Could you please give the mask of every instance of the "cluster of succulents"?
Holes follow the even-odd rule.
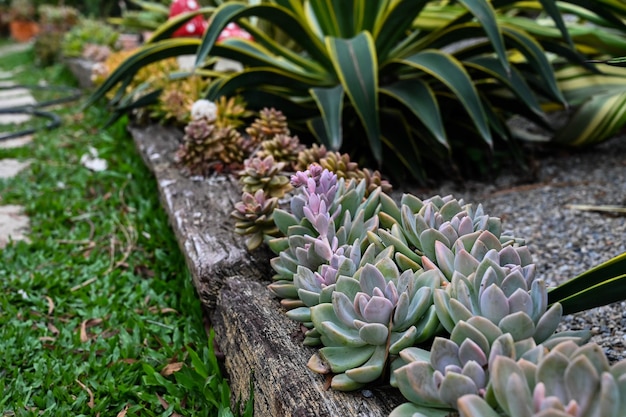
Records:
[[[292,175],[289,208],[280,208],[277,198],[264,199],[262,191],[246,195],[250,210],[242,203],[237,205],[239,227],[254,230],[255,244],[265,242],[277,256],[270,263],[276,273],[268,289],[280,299],[287,315],[306,328],[304,344],[320,347],[307,363],[312,371],[330,376],[331,389],[352,390],[374,383],[392,384],[410,401],[395,408],[390,417],[448,416],[456,413],[466,417],[620,416],[624,415],[620,396],[626,393],[626,362],[610,366],[600,347],[588,342],[589,331],[555,332],[563,314],[559,303],[548,303],[548,289],[544,281],[535,277],[535,266],[525,241],[503,232],[500,219],[487,215],[481,208],[447,196],[423,200],[407,194],[397,203],[379,187],[367,195],[367,181],[343,178],[314,162],[305,170]],[[329,154],[321,146],[312,150],[319,155]],[[309,157],[300,153],[296,165]],[[243,213],[259,213],[258,220]]]
[[[202,92],[206,85],[206,81],[203,77],[196,75],[183,78],[172,80],[165,77],[157,81],[152,83],[153,88],[161,88],[162,91],[154,105],[150,106],[150,117],[154,119],[165,121],[175,125],[184,125],[190,121],[190,110],[197,99],[201,96]]]

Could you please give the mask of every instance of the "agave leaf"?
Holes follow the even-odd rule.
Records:
[[[450,149],[450,145],[447,139],[441,116],[440,110],[433,91],[427,84],[418,79],[412,79],[410,80],[402,80],[390,85],[381,88],[380,92],[393,98],[401,103],[417,117],[424,125],[438,142],[448,149]]]
[[[488,126],[486,114],[480,101],[480,99],[472,81],[461,63],[452,56],[443,52],[436,50],[425,50],[406,58],[394,61],[423,71],[444,84],[453,92],[462,104],[468,113],[483,139],[490,147],[494,144]]]
[[[247,69],[243,72],[235,73],[229,76],[225,76],[223,80],[219,79],[212,81],[208,88],[207,99],[214,100],[222,96],[231,96],[236,94],[239,89],[254,86],[256,87],[264,85],[280,85],[286,88],[291,88],[295,91],[300,90],[307,90],[312,84],[316,84],[318,81],[293,72],[286,71],[273,67],[261,67]]]
[[[186,22],[196,16],[212,13],[215,9],[214,7],[204,7],[197,10],[180,14],[169,19],[155,30],[147,41],[148,44],[152,44],[170,38],[173,33],[179,28],[183,26]]]
[[[573,50],[575,47],[573,41],[568,31],[560,11],[558,8],[555,0],[538,0],[542,3],[543,8],[549,15],[553,20],[560,31],[563,37]]]
[[[489,2],[485,0],[459,0],[474,16],[480,23],[483,29],[490,41],[502,66],[508,74],[510,71],[510,67],[502,35],[500,31],[500,26],[497,21],[495,12]]]
[[[225,2],[216,9],[211,19],[211,23],[205,34],[196,56],[196,66],[201,66],[214,47],[219,35],[229,22],[237,21],[241,18],[254,16],[265,19],[279,27],[308,52],[314,59],[327,68],[332,68],[322,42],[313,34],[308,26],[303,24],[304,20],[303,16],[295,14],[294,11],[277,4],[267,4],[251,5],[235,2]]]
[[[401,39],[406,36],[405,34],[422,11],[429,2],[428,0],[413,0],[411,1],[406,1],[386,2],[386,8],[383,15],[375,21],[372,33],[375,39],[380,62],[385,62],[393,50]]]
[[[331,149],[338,150],[341,146],[343,138],[342,127],[342,117],[344,94],[344,88],[340,85],[330,88],[314,88],[309,90],[311,95],[319,108],[324,129],[323,133],[312,129],[321,142]]]
[[[373,155],[378,162],[382,163],[382,150],[378,100],[378,66],[374,42],[369,32],[363,32],[350,39],[343,39],[332,37],[326,37],[326,45],[333,63],[337,75],[346,93],[366,130],[367,136]]]
[[[564,127],[558,131],[553,140],[554,142],[559,143],[566,144],[570,146],[586,146],[603,141],[615,135],[626,123],[626,91],[616,93],[612,92],[595,95],[581,105],[572,116]]]
[[[510,72],[506,73],[505,69],[501,66],[500,62],[493,58],[485,57],[475,57],[466,62],[466,66],[475,68],[489,75],[505,85],[527,106],[539,117],[543,117],[544,113],[536,97],[522,75],[515,68],[511,68]]]
[[[549,291],[548,298],[550,304],[558,302],[563,306],[563,314],[570,314],[625,299],[626,297],[626,289],[624,285],[626,266],[626,253],[623,253],[587,271]]]
[[[199,44],[199,40],[190,38],[177,38],[165,40],[155,44],[149,44],[143,47],[120,64],[99,87],[95,90],[85,103],[84,107],[88,107],[92,105],[107,93],[111,89],[124,80],[130,80],[137,72],[141,68],[151,63],[167,58],[184,54],[193,54],[197,49]]]
[[[594,68],[590,69],[572,65],[559,69],[556,73],[558,84],[570,104],[575,105],[580,105],[589,99],[589,97],[600,93],[621,92],[626,90],[626,68],[614,67],[602,67],[602,73],[598,73]]]

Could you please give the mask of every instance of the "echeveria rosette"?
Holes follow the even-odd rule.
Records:
[[[450,332],[459,321],[475,316],[485,317],[500,328],[504,333],[510,333],[516,341],[531,337],[538,343],[556,343],[565,337],[582,342],[588,338],[587,332],[570,332],[553,335],[562,317],[562,307],[557,302],[548,308],[547,286],[543,280],[535,278],[535,266],[526,246],[501,246],[498,239],[490,232],[484,231],[476,238],[470,252],[462,238],[458,240],[452,251],[438,241],[435,245],[439,267],[425,261],[425,269],[452,269],[451,282],[444,290],[437,290],[434,295],[436,310],[443,326]]]
[[[246,241],[248,250],[253,250],[260,246],[266,238],[274,237],[280,232],[273,221],[273,213],[278,205],[278,198],[267,198],[262,190],[257,190],[254,195],[243,191],[242,200],[235,204],[235,209],[230,215],[236,219],[235,232],[242,235],[250,235]]]
[[[589,343],[579,347],[571,341],[564,341],[555,346],[552,350],[536,357],[532,360],[522,359],[516,360],[506,357],[498,357],[494,359],[491,369],[492,376],[488,394],[485,398],[471,394],[461,397],[457,404],[461,416],[470,417],[626,417],[626,360],[610,365],[601,347],[594,343]]]
[[[451,196],[442,197],[436,196],[422,201],[413,195],[405,194],[402,198],[399,208],[383,211],[379,215],[383,228],[379,229],[376,236],[370,236],[370,240],[386,246],[394,246],[397,253],[396,260],[402,269],[416,269],[421,266],[424,259],[438,265],[435,243],[439,242],[451,249],[459,239],[465,238],[465,242],[474,239],[483,231],[490,231],[502,245],[523,244],[522,240],[503,234],[500,218],[485,215],[482,205],[474,206],[455,199]],[[442,270],[450,280],[450,272],[442,267]]]
[[[449,339],[436,336],[430,351],[418,348],[407,348],[400,352],[399,364],[394,364],[395,369],[393,375],[392,382],[414,406],[404,405],[401,410],[410,410],[416,407],[442,408],[455,409],[459,397],[468,394],[473,394],[481,397],[485,396],[490,378],[489,374],[490,364],[497,356],[505,356],[516,360],[523,355],[537,355],[542,348],[537,346],[532,339],[516,342],[509,333],[504,333],[486,318],[475,316],[466,321],[459,322],[452,332]]]
[[[287,312],[287,316],[302,323],[307,327],[312,328],[310,308],[321,303],[332,303],[332,295],[338,277],[342,275],[351,277],[355,275],[358,269],[367,264],[377,264],[384,258],[389,258],[392,253],[392,247],[380,253],[374,244],[369,245],[362,255],[358,239],[354,244],[332,254],[329,263],[321,265],[317,271],[312,271],[307,267],[299,265],[293,277],[293,284],[296,288],[298,293],[298,299],[305,305],[291,309]],[[306,333],[304,344],[309,345],[319,345],[319,333],[313,329]]]
[[[318,373],[336,373],[331,382],[331,387],[338,390],[353,390],[380,378],[390,361],[390,355],[396,356],[402,349],[433,338],[440,327],[432,303],[432,291],[440,286],[442,279],[438,271],[399,271],[395,263],[388,256],[374,264],[367,264],[358,270],[353,277],[339,276],[332,294],[332,303],[324,303],[311,307],[311,319],[324,347],[309,360],[309,367]]]
[[[298,266],[303,266],[314,272],[319,272],[320,266],[329,264],[333,256],[344,254],[357,241],[361,246],[360,250],[365,250],[367,243],[367,233],[378,229],[378,213],[383,205],[382,200],[388,206],[395,203],[378,189],[365,198],[365,182],[338,180],[336,175],[316,165],[311,165],[310,169],[304,172],[298,172],[292,179],[292,184],[298,186],[290,203],[291,212],[279,209],[274,211],[274,219],[278,228],[284,236],[270,240],[268,245],[278,256],[269,261],[276,272],[273,283],[269,286],[270,290],[285,301],[286,307],[291,308],[305,305],[293,300],[298,300],[297,288],[293,284],[293,277],[297,272]]]

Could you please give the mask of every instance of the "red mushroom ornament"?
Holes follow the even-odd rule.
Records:
[[[227,25],[222,31],[218,37],[217,41],[218,43],[223,40],[229,38],[241,38],[246,40],[253,41],[254,40],[251,34],[241,28],[240,26],[233,22],[227,24]]]
[[[188,21],[181,27],[172,34],[172,37],[202,37],[207,27],[207,23],[200,14]],[[169,18],[185,13],[198,10],[200,7],[196,0],[174,0],[171,5],[170,8]]]

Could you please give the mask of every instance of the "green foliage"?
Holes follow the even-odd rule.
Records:
[[[506,123],[510,115],[519,114],[546,128],[550,127],[543,116],[546,104],[565,106],[567,102],[561,93],[546,53],[551,51],[557,59],[555,63],[569,61],[582,66],[582,53],[603,53],[623,43],[615,32],[622,27],[623,5],[611,1],[585,2],[578,5],[550,0],[531,2],[471,0],[453,4],[430,1],[377,1],[321,2],[273,0],[259,3],[226,2],[198,13],[212,13],[211,24],[197,52],[197,66],[210,68],[217,56],[241,61],[246,69],[241,72],[215,74],[208,91],[209,100],[241,93],[252,108],[275,107],[285,112],[294,130],[303,133],[306,129],[330,149],[346,149],[357,159],[364,157],[383,165],[387,172],[401,178],[405,172],[418,179],[442,174],[439,167],[444,164],[461,167],[472,149],[476,157],[472,171],[485,171],[489,150],[505,146],[516,156],[515,136]],[[217,42],[219,34],[229,22],[236,22],[254,36],[254,41],[232,38]],[[169,56],[182,53],[181,43],[171,42],[148,53],[148,46],[136,64],[144,66],[154,52]],[[168,23],[157,30],[151,41],[159,44],[182,22],[182,18]],[[623,118],[609,116],[598,141],[613,133]],[[134,69],[126,67],[111,76],[118,81],[132,76]],[[565,23],[560,12],[572,13],[579,21]],[[112,83],[95,94],[97,98],[116,83]],[[583,20],[597,25],[597,29],[584,26]],[[567,137],[564,131],[557,139]]]
[[[112,17],[106,20],[109,24],[117,26],[120,30],[143,31],[150,31],[154,30],[167,21],[169,14],[169,7],[162,2],[153,1],[131,0],[132,4],[137,6],[140,10],[124,10],[121,17]]]
[[[119,34],[110,26],[100,21],[89,19],[81,19],[78,24],[73,27],[70,31],[65,34],[62,45],[62,51],[65,56],[70,57],[80,57],[86,45],[91,44],[107,46],[113,49],[117,41]]]
[[[563,310],[560,301],[572,312],[623,299],[624,254],[554,289],[551,297],[543,280],[535,278],[535,266],[523,241],[503,233],[500,219],[486,215],[481,208],[439,195],[424,201],[406,193],[398,205],[378,189],[365,199],[363,182],[346,182],[314,164],[308,170],[292,176],[292,184],[297,187],[288,210],[275,209],[274,221],[282,236],[268,241],[269,247],[278,255],[270,262],[276,274],[269,290],[280,297],[289,317],[305,325],[305,345],[323,345],[307,364],[315,372],[332,375],[330,386],[337,390],[355,390],[374,383],[392,383],[411,402],[394,409],[390,417],[445,415],[456,410],[467,416],[498,415],[533,417],[542,409],[559,410],[603,408],[621,389],[626,361],[610,369],[600,346],[586,342],[591,335],[587,330],[556,332]],[[527,396],[541,402],[541,408],[519,412],[509,408],[534,403]],[[514,374],[525,375],[529,383],[508,385]],[[569,387],[570,374],[578,381],[587,381],[582,395],[578,382]],[[519,390],[536,383],[534,397]],[[561,355],[567,355],[571,364],[562,366]],[[499,364],[514,363],[509,368]],[[509,371],[518,365],[519,372]],[[386,370],[392,370],[388,381]]]
[[[34,146],[0,150],[0,158],[31,159],[31,167],[15,178],[0,180],[2,204],[22,204],[31,220],[30,243],[14,242],[0,252],[0,338],[2,342],[0,411],[8,415],[117,415],[125,410],[127,415],[239,415],[239,410],[230,410],[229,389],[215,356],[212,339],[205,331],[200,304],[164,212],[160,207],[154,181],[136,152],[122,122],[107,130],[93,129],[107,118],[107,111],[95,107],[82,114],[74,106],[59,110],[64,122],[60,129],[35,135]],[[3,56],[0,68],[7,71],[23,64],[30,71],[17,75],[16,82],[33,85],[43,79],[50,83],[66,85],[73,80],[55,65],[42,71],[32,67],[32,54]],[[80,164],[81,155],[89,152],[89,147],[94,147],[109,166],[104,172],[91,172]],[[244,415],[251,416],[250,401]]]

